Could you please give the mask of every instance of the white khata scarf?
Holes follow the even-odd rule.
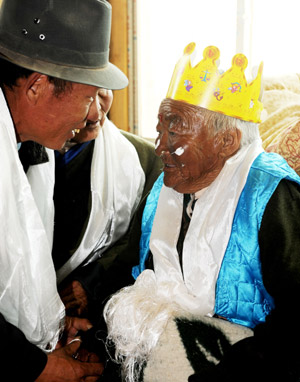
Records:
[[[240,195],[245,185],[250,168],[255,158],[263,151],[260,139],[250,145],[241,148],[236,155],[227,160],[221,172],[216,179],[210,186],[196,194],[197,199],[190,224],[184,242],[182,259],[183,269],[181,269],[178,253],[176,247],[181,225],[183,202],[183,195],[163,185],[160,194],[150,240],[150,248],[153,255],[155,272],[146,270],[139,276],[135,284],[120,291],[109,300],[105,308],[105,317],[109,331],[109,337],[116,345],[116,358],[123,363],[123,369],[129,381],[134,381],[138,374],[140,368],[157,342],[169,318],[185,312],[201,316],[210,316],[214,315],[215,297],[215,287],[222,260],[230,237],[233,218]]]
[[[47,151],[50,159],[49,163],[32,166],[26,176],[19,158],[14,128],[4,96],[1,90],[0,95],[0,153],[1,171],[0,194],[0,213],[1,217],[0,226],[0,311],[8,322],[19,328],[30,342],[45,350],[53,350],[56,344],[63,325],[64,307],[57,292],[56,283],[56,277],[51,254],[53,227],[53,196],[54,174],[54,156],[52,151]]]
[[[112,122],[106,119],[104,125],[95,141],[91,170],[91,181],[92,205],[88,225],[82,240],[79,246],[72,256],[57,272],[58,283],[60,282],[69,274],[82,263],[86,264],[100,257],[103,252],[124,234],[127,230],[132,216],[141,198],[145,181],[145,176],[139,160],[138,155],[133,145],[126,139]]]

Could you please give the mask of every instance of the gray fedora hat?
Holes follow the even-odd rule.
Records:
[[[109,89],[122,89],[128,85],[128,79],[118,68],[109,62],[109,50],[111,27],[111,5],[105,0],[2,0],[0,11],[0,55],[5,59],[25,68],[55,77],[71,81]]]

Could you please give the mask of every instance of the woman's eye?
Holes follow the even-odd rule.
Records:
[[[178,130],[176,129],[179,128],[181,123],[181,119],[176,117],[177,118],[173,118],[170,122],[168,127],[169,129],[170,134],[172,131],[174,134],[174,130]]]

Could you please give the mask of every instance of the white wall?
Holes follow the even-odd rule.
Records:
[[[249,66],[245,75],[251,79],[251,68],[257,66],[264,60],[264,75],[268,76],[286,73],[300,72],[300,24],[300,0],[148,0],[137,0],[137,16],[138,78],[138,126],[140,135],[152,138],[156,136],[155,130],[159,105],[166,94],[175,63],[180,56],[185,46],[192,41],[197,43],[198,51],[197,63],[202,57],[202,50],[209,45],[215,45],[221,50],[220,63],[220,68],[226,70],[230,68],[232,58],[237,51],[242,52],[248,56]]]

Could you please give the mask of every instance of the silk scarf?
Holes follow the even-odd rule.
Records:
[[[127,230],[132,216],[141,198],[145,181],[145,176],[139,160],[138,155],[133,145],[126,139],[112,122],[106,119],[104,125],[95,141],[95,144],[91,168],[91,185],[92,205],[88,224],[82,240],[79,246],[72,256],[57,272],[58,283],[60,282],[75,269],[82,264],[87,264],[99,258],[105,250],[120,238]]]
[[[30,342],[45,350],[53,350],[57,342],[63,324],[64,312],[64,307],[57,292],[56,283],[56,277],[51,255],[51,250],[53,230],[53,195],[54,173],[54,158],[52,150],[48,150],[50,161],[44,164],[32,166],[27,177],[18,156],[18,151],[14,127],[4,96],[1,90],[0,95],[0,151],[1,171],[0,194],[0,209],[1,213],[0,230],[1,239],[0,244],[0,310],[7,321],[19,328]]]
[[[163,185],[159,198],[150,241],[150,249],[153,255],[155,275],[158,284],[163,284],[164,288],[159,288],[161,294],[169,298],[184,309],[192,313],[203,315],[213,315],[215,302],[215,287],[222,260],[230,237],[232,223],[238,201],[247,179],[248,173],[255,158],[262,152],[261,141],[257,140],[249,146],[242,147],[235,156],[228,159],[219,175],[210,186],[195,194],[196,200],[190,224],[184,241],[182,259],[182,270],[181,268],[176,247],[179,235],[181,224],[183,200],[183,195]],[[172,224],[167,224],[168,219],[172,220]]]

